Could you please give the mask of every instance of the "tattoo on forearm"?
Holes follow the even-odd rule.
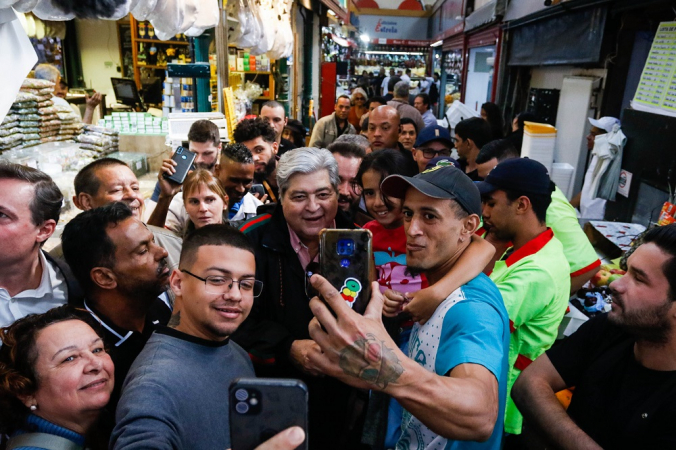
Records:
[[[177,313],[172,314],[172,315],[167,325],[168,327],[172,328],[176,328],[180,323],[181,318],[181,314],[180,311],[175,312]]]
[[[379,340],[372,334],[367,334],[366,338],[362,338],[355,341],[352,345],[345,348],[341,351],[340,356],[339,365],[345,373],[373,384],[382,389],[386,388],[389,384],[396,381],[404,371],[404,369],[399,359],[393,350],[384,345],[384,341]]]

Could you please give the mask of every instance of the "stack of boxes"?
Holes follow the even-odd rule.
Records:
[[[163,99],[163,114],[166,118],[170,113],[179,112],[195,112],[195,104],[193,82],[193,78],[173,78],[167,77],[164,82]]]
[[[167,134],[168,130],[168,123],[166,118],[162,117],[155,117],[148,113],[128,112],[113,112],[112,115],[106,115],[103,119],[99,120],[98,125],[102,127],[110,128],[117,131],[121,134],[161,135]]]
[[[251,54],[247,51],[238,51],[237,55],[231,54],[228,56],[229,68],[230,71],[239,72],[270,72],[270,59],[265,55],[256,56]]]

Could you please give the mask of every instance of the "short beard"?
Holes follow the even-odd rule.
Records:
[[[198,169],[203,169],[213,173],[216,163],[216,161],[214,161],[214,162],[210,164],[202,163],[196,163],[194,164],[197,170]]]
[[[264,172],[254,172],[254,178],[259,184],[268,179],[271,174],[275,171],[277,165],[277,161],[275,156],[273,155],[266,165]]]
[[[668,319],[668,312],[672,306],[672,301],[666,300],[663,304],[646,310],[629,312],[622,315],[617,315],[609,314],[608,319],[610,322],[632,335],[638,340],[644,341],[655,344],[663,344],[667,342],[672,326]],[[625,303],[621,303],[622,307]]]

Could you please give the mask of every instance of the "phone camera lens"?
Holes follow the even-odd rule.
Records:
[[[244,401],[248,399],[249,395],[246,389],[238,389],[235,393],[235,398],[240,401]]]
[[[178,154],[182,154],[183,152],[183,148],[181,147],[179,147],[176,152]]]
[[[249,410],[249,406],[247,403],[243,402],[238,402],[235,407],[236,411],[240,414],[246,414]]]

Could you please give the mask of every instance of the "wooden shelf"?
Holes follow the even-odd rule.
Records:
[[[144,39],[139,38],[135,39],[136,42],[149,43],[157,43],[167,45],[171,44],[180,45],[190,45],[190,43],[189,42],[181,41],[164,41],[156,39]]]
[[[140,44],[147,46],[150,44],[158,44],[162,45],[161,49],[164,50],[170,45],[174,45],[182,52],[189,49],[190,42],[178,41],[165,41],[157,39],[152,39],[140,38],[138,35],[138,22],[134,17],[130,15],[129,25],[131,33],[131,44],[133,71],[133,77],[139,90],[141,89],[141,69],[145,68],[152,70],[167,70],[167,66],[145,64],[139,65],[138,62],[138,57]],[[172,58],[166,58],[170,61]]]
[[[143,64],[136,66],[140,69],[144,68],[153,69],[167,70],[167,66],[146,65],[141,65]]]
[[[272,72],[266,71],[267,72],[249,71],[230,71],[230,73],[243,74],[255,74],[270,75],[271,73]]]

